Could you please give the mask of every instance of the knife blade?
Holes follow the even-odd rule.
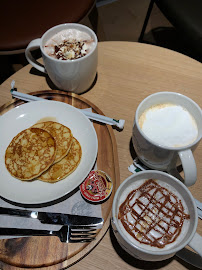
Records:
[[[103,219],[98,217],[93,217],[77,215],[60,213],[45,212],[39,211],[35,211],[20,209],[19,209],[0,207],[0,215],[7,215],[30,218],[37,219],[42,223],[45,224],[55,224],[64,225],[75,226],[73,225],[80,226],[94,226],[99,227],[101,228],[103,224]]]

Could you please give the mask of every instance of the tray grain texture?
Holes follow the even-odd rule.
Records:
[[[102,215],[104,219],[104,226],[98,233],[95,241],[87,244],[73,244],[61,243],[57,237],[34,237],[0,240],[0,268],[5,270],[12,269],[19,269],[21,268],[26,269],[30,268],[39,269],[50,269],[48,270],[61,269],[70,266],[88,254],[100,241],[106,232],[110,224],[111,210],[113,199],[115,192],[120,183],[120,178],[116,143],[112,127],[107,125],[94,122],[93,124],[97,134],[98,140],[98,145],[97,168],[106,172],[113,179],[113,191],[109,199],[107,200],[101,205],[102,209]],[[73,93],[65,92],[57,90],[48,90],[46,91],[41,91],[30,93],[33,95],[51,100],[56,100],[70,104],[75,107],[82,109],[91,107],[94,113],[103,114],[102,111],[89,101],[84,98]],[[4,105],[0,109],[0,113],[1,115],[15,107],[24,103],[23,101],[15,99],[14,100]]]

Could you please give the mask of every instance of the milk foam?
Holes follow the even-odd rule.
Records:
[[[44,47],[44,50],[48,55],[53,57],[56,58],[54,54],[55,52],[55,46],[57,46],[64,43],[66,41],[72,42],[75,41],[84,42],[84,46],[82,48],[83,52],[89,53],[95,46],[95,42],[88,33],[75,29],[66,29],[59,32],[50,38],[46,43]]]
[[[187,110],[181,106],[173,104],[161,104],[152,107],[148,109],[140,116],[139,121],[140,128],[141,128],[145,135],[153,141],[163,146],[172,147],[180,147],[188,145],[195,141],[198,135],[198,130],[197,125],[195,120]]]
[[[176,246],[184,239],[189,229],[190,224],[190,220],[185,219],[183,224],[182,229],[180,234],[174,242],[166,245],[164,248],[160,248],[144,244],[139,242],[128,233],[123,226],[122,222],[118,219],[118,223],[119,227],[126,238],[127,238],[135,245],[150,251],[158,251],[167,250],[172,248]],[[128,186],[121,195],[118,202],[118,206],[117,213],[119,212],[119,208],[120,206],[125,200],[130,192],[140,187],[146,180],[143,179],[135,182]],[[174,194],[181,201],[184,208],[184,212],[188,215],[188,208],[184,200],[177,190],[175,188],[168,184],[160,180],[156,180],[158,184],[165,188]],[[130,219],[130,214],[126,217],[128,217],[129,222],[133,223],[134,221],[135,220],[131,217]],[[135,202],[131,202],[132,205]]]

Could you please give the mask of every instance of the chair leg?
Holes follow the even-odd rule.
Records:
[[[103,25],[100,19],[98,11],[97,6],[95,5],[90,13],[89,12],[88,18],[92,27],[92,28],[96,34],[98,39],[98,41],[106,41],[105,32],[103,28]]]
[[[97,34],[98,28],[98,13],[97,9],[96,4],[95,4],[88,16],[91,24],[95,33]]]
[[[151,13],[155,0],[151,0],[148,8],[144,23],[142,28],[141,33],[139,37],[138,42],[143,42],[143,39],[146,28],[150,17]]]

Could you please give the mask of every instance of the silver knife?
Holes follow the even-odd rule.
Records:
[[[43,212],[35,211],[20,209],[8,208],[0,207],[0,215],[9,215],[24,217],[30,218],[37,219],[42,223],[47,224],[55,224],[66,225],[75,226],[73,225],[80,226],[93,226],[102,227],[103,223],[103,219],[98,217],[92,217],[76,215],[60,213]]]

